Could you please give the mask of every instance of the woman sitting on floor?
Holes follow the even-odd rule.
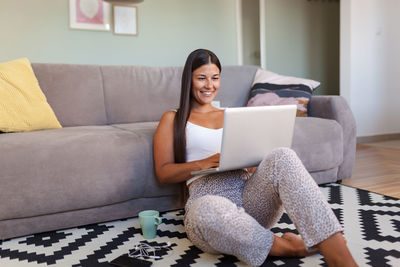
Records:
[[[154,161],[156,175],[161,183],[180,183],[186,181],[189,191],[189,196],[185,208],[186,213],[184,223],[188,237],[197,247],[206,252],[231,254],[250,265],[261,265],[269,255],[287,257],[303,257],[320,251],[330,266],[356,266],[342,235],[342,228],[317,185],[305,168],[295,152],[287,148],[276,149],[269,153],[257,167],[191,177],[191,171],[218,167],[224,116],[223,110],[211,106],[220,86],[221,65],[215,54],[208,50],[198,49],[189,55],[185,64],[182,77],[180,105],[178,111],[168,111],[162,116],[154,137]],[[281,238],[269,231],[282,215],[284,207],[302,238],[292,233],[285,233]],[[203,138],[206,131],[208,138]]]

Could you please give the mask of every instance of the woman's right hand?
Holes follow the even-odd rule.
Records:
[[[198,166],[199,166],[201,170],[217,167],[219,166],[220,157],[220,153],[217,153],[213,155],[204,159],[200,160],[199,160],[196,162]]]

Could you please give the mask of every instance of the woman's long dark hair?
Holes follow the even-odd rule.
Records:
[[[186,162],[186,136],[185,129],[187,121],[190,115],[191,110],[192,90],[192,75],[193,71],[202,66],[208,64],[214,64],[218,67],[221,73],[221,65],[219,60],[217,56],[212,52],[208,50],[204,49],[198,49],[192,52],[191,52],[186,61],[183,71],[182,75],[181,88],[181,92],[179,108],[177,111],[174,122],[174,157],[176,163],[182,163]]]

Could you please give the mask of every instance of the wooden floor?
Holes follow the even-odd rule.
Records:
[[[376,143],[357,145],[356,158],[352,177],[342,181],[342,184],[367,190],[398,198],[400,198],[400,140],[396,142],[392,141],[392,145],[390,146],[383,142],[382,145]]]

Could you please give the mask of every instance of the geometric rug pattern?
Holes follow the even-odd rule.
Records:
[[[0,241],[0,266],[11,267],[50,266],[89,266],[108,267],[115,266],[108,263],[118,257],[133,251],[135,245],[143,243],[153,246],[165,247],[156,252],[162,259],[146,259],[154,266],[247,266],[242,262],[238,261],[234,256],[226,255],[215,255],[204,253],[193,245],[187,238],[183,224],[184,210],[179,210],[161,213],[163,219],[158,228],[156,239],[147,240],[142,237],[137,217],[110,222],[90,225],[69,229],[43,233],[8,240]],[[367,191],[332,183],[320,187],[343,227],[348,246],[359,266],[400,266],[400,200]],[[318,254],[303,258],[292,258],[268,257],[263,266],[327,266],[322,256]],[[298,233],[285,213],[272,230],[277,236],[287,231]]]

